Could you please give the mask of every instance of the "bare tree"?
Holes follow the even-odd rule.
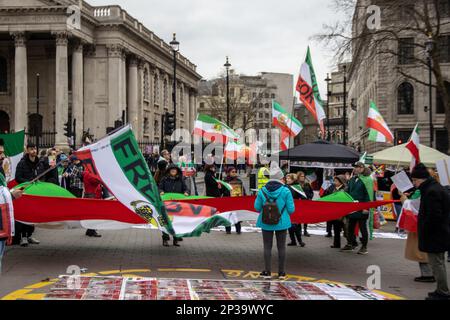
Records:
[[[431,68],[436,81],[434,85],[443,102],[445,109],[445,124],[450,142],[450,95],[445,84],[442,69],[443,57],[440,53],[442,47],[449,50],[447,40],[442,36],[446,35],[444,29],[450,22],[450,1],[434,0],[419,0],[415,1],[405,0],[334,0],[334,6],[344,14],[344,19],[332,25],[325,25],[323,33],[316,35],[315,39],[324,42],[330,49],[334,51],[336,60],[341,62],[351,55],[353,68],[367,59],[373,59],[377,56],[382,56],[388,64],[390,58],[396,61],[405,57],[405,52],[396,49],[398,44],[408,46],[416,53],[408,57],[414,65],[428,69],[428,51],[431,56]],[[428,86],[428,82],[415,76],[412,72],[410,67],[395,63],[391,63],[395,72],[417,83]],[[371,17],[372,13],[367,9],[372,5],[377,5],[381,10],[382,25],[371,29],[367,22]],[[430,53],[425,46],[426,40],[432,40],[434,46]],[[405,43],[405,39],[408,35],[414,38],[413,42]]]
[[[243,131],[256,128],[258,111],[261,111],[261,105],[267,94],[269,94],[270,88],[266,86],[262,87],[258,86],[253,87],[245,85],[238,77],[233,77],[230,80],[230,88],[232,88],[233,94],[230,93],[229,97],[230,113],[229,126],[234,129],[238,129],[239,126]],[[207,99],[207,107],[212,117],[223,119],[227,119],[226,83],[226,79],[222,77],[213,81],[212,95],[210,99]]]

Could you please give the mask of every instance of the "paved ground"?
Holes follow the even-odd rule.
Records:
[[[255,279],[263,267],[262,243],[261,234],[251,233],[227,235],[223,232],[213,232],[198,238],[184,239],[180,248],[172,247],[166,248],[161,246],[161,237],[159,231],[135,229],[120,231],[102,231],[103,238],[95,239],[86,237],[83,230],[51,230],[37,229],[35,235],[43,243],[26,248],[16,247],[8,248],[3,264],[3,273],[0,279],[0,297],[15,298],[42,298],[39,294],[48,290],[50,284],[44,281],[66,273],[68,266],[75,265],[87,269],[87,273],[108,274],[130,274],[146,276],[167,277],[222,279],[226,278]],[[368,276],[366,272],[369,266],[375,265],[381,267],[381,290],[393,294],[409,299],[422,299],[431,291],[435,290],[435,285],[415,283],[412,278],[419,275],[419,264],[403,259],[405,241],[396,239],[376,239],[369,243],[369,255],[361,256],[350,253],[342,253],[330,248],[331,240],[322,236],[313,236],[304,240],[307,244],[306,248],[288,247],[287,270],[293,280],[329,280],[365,286]],[[203,178],[197,179],[199,194],[203,194]],[[392,232],[395,227],[392,223],[383,227],[384,231]],[[277,270],[274,258],[273,272]],[[450,264],[448,271],[450,277]],[[249,179],[244,179],[247,184]]]
[[[30,285],[65,274],[68,266],[75,265],[88,269],[87,273],[107,271],[117,274],[121,272],[147,276],[166,277],[222,279],[233,277],[253,279],[255,275],[249,271],[261,271],[263,265],[261,233],[252,233],[227,235],[222,232],[213,232],[198,238],[184,239],[180,248],[172,247],[166,248],[161,245],[160,233],[155,230],[131,230],[102,232],[103,237],[99,239],[87,238],[82,230],[49,230],[37,229],[36,235],[43,243],[26,248],[16,247],[9,248],[4,259],[3,273],[0,279],[0,297]],[[366,271],[368,266],[376,265],[381,268],[381,290],[410,299],[421,299],[430,291],[434,290],[434,284],[417,284],[412,279],[419,274],[417,264],[403,259],[404,240],[392,239],[376,239],[369,244],[369,255],[364,256],[348,253],[342,253],[330,248],[331,240],[321,236],[313,236],[305,240],[307,244],[305,248],[289,247],[287,269],[290,275],[309,277],[319,280],[323,279],[365,286],[367,277]],[[20,293],[33,293],[37,290],[27,290]],[[277,271],[275,262],[272,270]]]

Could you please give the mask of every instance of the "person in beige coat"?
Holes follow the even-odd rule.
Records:
[[[421,275],[420,277],[417,277],[413,280],[417,282],[422,282],[433,283],[436,281],[433,274],[432,270],[428,262],[428,257],[426,253],[420,251],[419,248],[418,236],[417,232],[408,232],[406,244],[405,249],[405,258],[408,260],[418,262],[420,267]],[[404,203],[408,199],[405,194],[401,194],[401,202]]]

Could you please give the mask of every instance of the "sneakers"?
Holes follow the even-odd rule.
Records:
[[[163,246],[165,247],[169,247],[169,244],[167,240],[163,240]]]
[[[28,243],[31,244],[40,244],[40,241],[35,238],[31,237],[28,237]]]
[[[178,247],[180,247],[180,243],[179,245],[177,240],[173,240],[173,246]]]
[[[262,271],[264,272],[261,272],[259,276],[264,279],[267,280],[271,279],[271,272],[266,271]]]
[[[303,242],[301,242],[300,245],[302,248],[306,246],[307,245]]]
[[[344,252],[352,252],[354,249],[354,247],[350,245],[347,245],[339,251]]]
[[[422,276],[421,277],[417,277],[413,280],[416,282],[427,283],[435,283],[436,281],[435,277],[433,276]]]
[[[326,238],[330,238],[333,237],[331,233],[327,233],[329,234],[325,235]]]
[[[306,237],[310,237],[311,236],[306,230],[304,233],[305,238]]]
[[[25,247],[29,246],[28,245],[28,238],[24,237],[22,237],[20,241],[20,246]]]
[[[282,272],[281,271],[278,275],[278,279],[282,281],[286,280],[287,278],[286,273]]]
[[[364,246],[362,246],[358,252],[357,254],[362,255],[367,255],[368,253],[367,248]]]

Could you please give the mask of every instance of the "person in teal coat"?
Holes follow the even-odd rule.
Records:
[[[276,235],[278,254],[278,266],[279,270],[278,277],[281,280],[286,279],[285,266],[286,241],[287,235],[287,231],[291,226],[290,216],[295,210],[295,205],[291,191],[286,187],[282,181],[284,176],[281,170],[275,162],[272,162],[270,173],[270,179],[266,185],[258,192],[254,207],[260,213],[257,220],[257,227],[261,228],[263,237],[265,269],[260,275],[264,279],[271,279],[271,255],[273,243],[273,236]],[[262,222],[262,215],[263,207],[267,200],[266,197],[273,201],[275,200],[278,208],[281,214],[281,218],[278,224],[274,225],[267,225]]]

